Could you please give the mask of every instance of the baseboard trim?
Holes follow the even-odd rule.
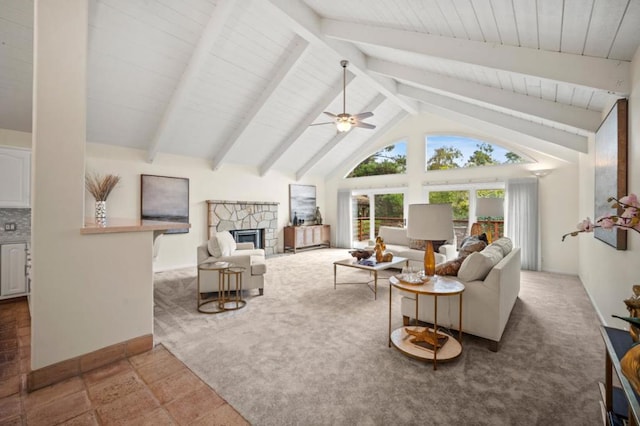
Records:
[[[151,350],[153,347],[153,335],[149,334],[141,336],[116,344],[108,346],[86,354],[66,360],[29,372],[27,376],[27,391],[30,392],[41,388],[87,372],[102,366]]]

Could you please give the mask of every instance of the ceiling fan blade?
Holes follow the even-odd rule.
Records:
[[[331,121],[333,122],[329,122],[313,123],[308,126],[314,126],[330,124],[335,124],[335,122]]]
[[[337,118],[337,115],[330,112],[325,111],[324,114],[325,114],[333,118]]]
[[[353,125],[353,126],[367,129],[375,129],[376,127],[377,126],[367,123],[362,122],[358,122]]]
[[[374,115],[373,112],[364,112],[357,114],[351,116],[357,119],[363,119],[371,117]]]

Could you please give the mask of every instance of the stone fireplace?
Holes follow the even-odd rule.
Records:
[[[277,254],[277,241],[278,207],[279,203],[275,202],[241,201],[217,200],[208,200],[208,239],[217,231],[230,231],[237,241],[247,241],[249,237],[254,238],[260,238],[266,255]]]

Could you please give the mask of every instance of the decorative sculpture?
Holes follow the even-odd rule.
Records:
[[[445,335],[439,335],[436,331],[432,331],[426,327],[420,331],[413,330],[405,326],[405,330],[409,336],[413,336],[410,340],[411,343],[426,347],[433,350],[434,348],[439,349],[444,346],[449,337]]]
[[[374,249],[376,257],[376,262],[380,263],[383,262],[391,262],[393,258],[393,253],[385,253],[386,247],[383,239],[379,235],[376,239],[376,244]]]

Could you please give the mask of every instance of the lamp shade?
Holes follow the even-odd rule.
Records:
[[[476,198],[476,217],[504,217],[504,198]]]
[[[407,236],[412,239],[433,241],[434,240],[447,240],[453,238],[453,214],[451,204],[409,204],[407,231]]]

